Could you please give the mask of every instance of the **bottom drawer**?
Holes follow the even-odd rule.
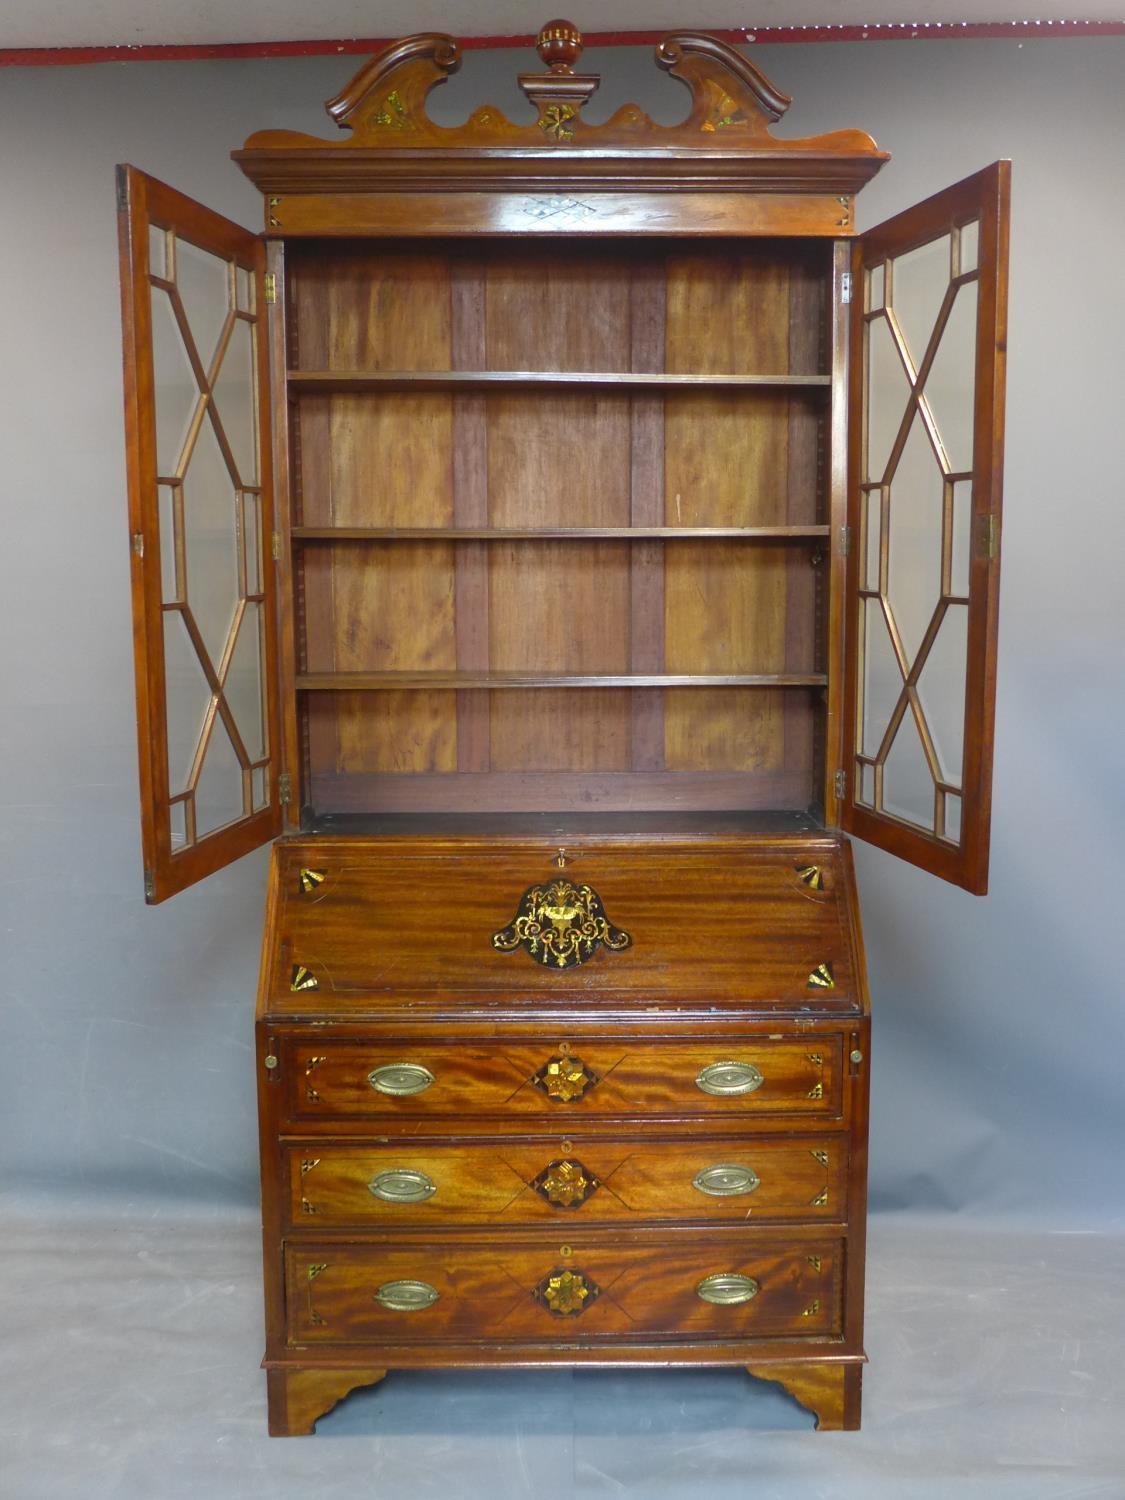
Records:
[[[427,1342],[457,1338],[543,1341],[609,1337],[684,1337],[723,1340],[776,1336],[827,1335],[840,1333],[844,1244],[839,1238],[811,1238],[798,1244],[704,1235],[684,1245],[624,1244],[578,1238],[561,1248],[556,1241],[495,1247],[477,1244],[361,1246],[329,1242],[288,1244],[285,1253],[289,1342],[293,1343]]]

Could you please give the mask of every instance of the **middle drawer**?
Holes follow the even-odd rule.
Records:
[[[379,1228],[481,1224],[539,1224],[579,1217],[584,1224],[671,1220],[736,1221],[771,1219],[839,1220],[846,1215],[847,1137],[834,1134],[795,1142],[774,1137],[621,1141],[595,1140],[455,1146],[414,1141],[368,1147],[315,1142],[283,1147],[283,1175],[289,1224],[295,1226]]]

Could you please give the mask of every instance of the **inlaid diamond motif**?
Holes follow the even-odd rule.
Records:
[[[600,1180],[579,1161],[570,1159],[560,1159],[551,1162],[531,1181],[530,1186],[549,1203],[559,1207],[577,1209],[600,1187]]]
[[[579,1057],[558,1055],[550,1059],[531,1077],[530,1082],[557,1103],[568,1104],[579,1099],[599,1081],[598,1077]]]
[[[602,1290],[592,1280],[579,1271],[556,1269],[547,1275],[534,1289],[532,1295],[554,1315],[560,1317],[580,1316],[599,1296]]]

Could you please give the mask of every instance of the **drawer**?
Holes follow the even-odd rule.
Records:
[[[309,1143],[283,1151],[290,1223],[302,1227],[439,1227],[467,1224],[623,1223],[664,1220],[730,1222],[764,1219],[839,1220],[846,1213],[847,1137],[837,1134],[794,1142],[775,1138],[719,1138],[711,1140],[580,1141],[578,1150],[572,1141],[458,1146],[413,1141],[391,1146],[364,1146]]]
[[[703,1116],[743,1121],[767,1116],[840,1118],[842,1097],[841,1034],[833,1033],[796,1038],[707,1041],[684,1043],[609,1038],[494,1041],[372,1042],[286,1041],[283,1050],[287,1116],[290,1121],[369,1119],[386,1123],[396,1118],[462,1121],[468,1116],[497,1116],[569,1131],[569,1121],[617,1116]]]
[[[289,1342],[298,1344],[421,1343],[453,1339],[542,1341],[648,1337],[728,1340],[840,1334],[844,1245],[840,1239],[824,1237],[780,1246],[751,1236],[711,1235],[682,1243],[620,1243],[572,1237],[571,1242],[490,1246],[452,1242],[437,1248],[426,1242],[373,1246],[294,1242],[285,1247]]]

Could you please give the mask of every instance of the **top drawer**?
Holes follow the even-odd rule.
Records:
[[[500,1117],[522,1130],[539,1127],[568,1130],[576,1123],[616,1117],[696,1116],[746,1120],[769,1116],[839,1118],[842,1111],[842,1038],[838,1032],[799,1037],[683,1042],[602,1037],[535,1041],[327,1041],[319,1037],[286,1039],[281,1048],[281,1078],[285,1091],[285,1116],[293,1124],[346,1119],[442,1121],[446,1130],[467,1116]]]

